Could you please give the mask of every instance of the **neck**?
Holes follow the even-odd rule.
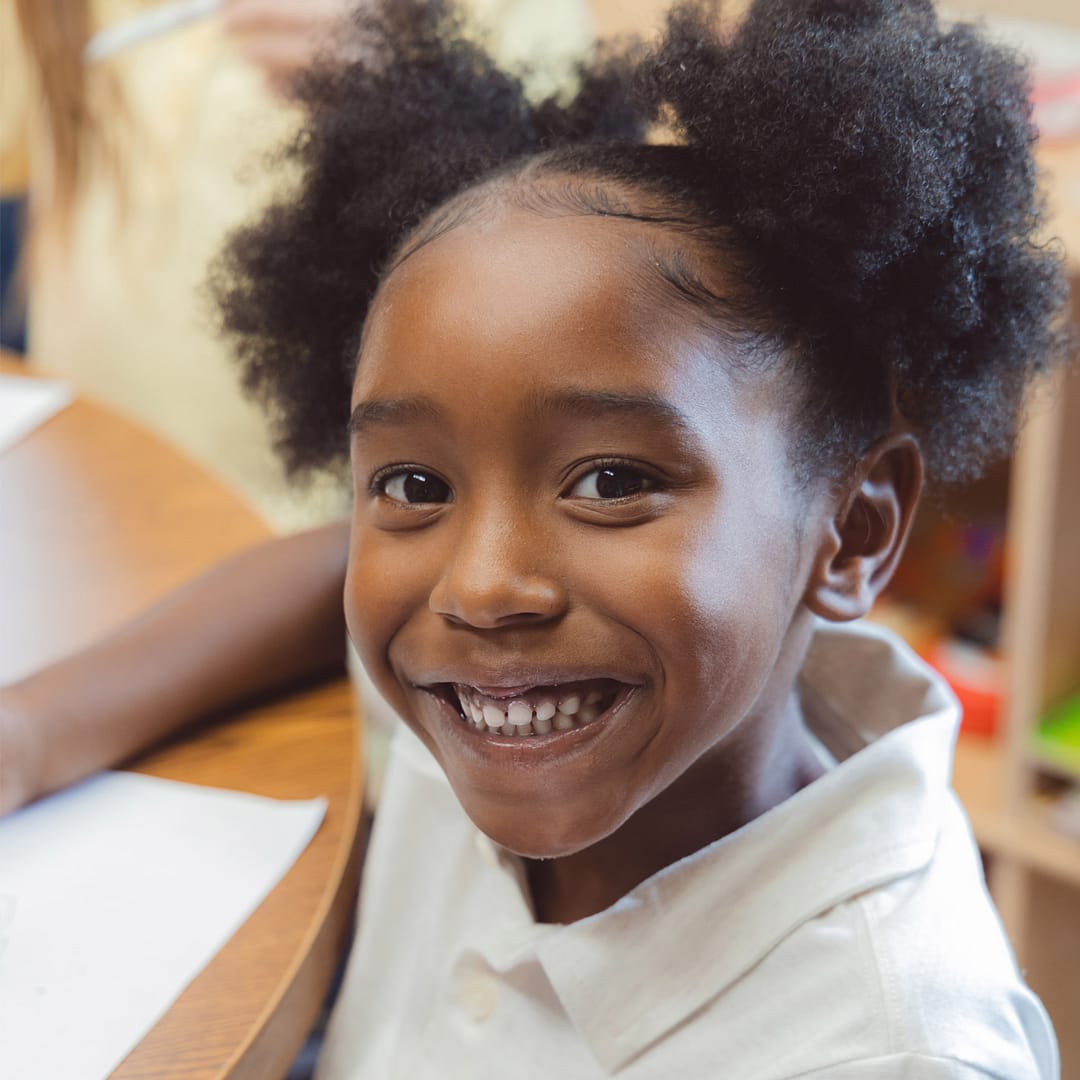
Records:
[[[811,747],[795,683],[796,663],[782,695],[767,695],[772,701],[742,720],[724,739],[608,837],[572,855],[550,860],[526,860],[526,872],[538,921],[568,923],[602,911],[656,872],[746,825],[822,775],[823,770]],[[797,650],[800,665],[806,646]]]

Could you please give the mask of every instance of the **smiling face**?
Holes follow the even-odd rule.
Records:
[[[460,225],[419,249],[390,274],[369,316],[353,396],[354,521],[345,606],[350,633],[378,686],[439,761],[469,816],[492,838],[522,855],[553,856],[577,852],[615,833],[661,792],[704,773],[721,794],[789,703],[804,637],[793,629],[812,560],[798,526],[808,507],[795,491],[785,434],[791,423],[779,373],[737,376],[689,310],[644,288],[640,240],[673,245],[655,225],[588,217],[545,217],[499,206],[482,219]]]

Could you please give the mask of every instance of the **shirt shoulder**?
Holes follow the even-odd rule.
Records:
[[[835,1064],[791,1077],[787,1080],[1012,1080],[1004,1074],[987,1071],[980,1067],[952,1058],[933,1057],[921,1054],[902,1053]]]
[[[854,898],[853,907],[862,925],[867,958],[875,973],[886,1055],[953,1064],[974,1071],[971,1075],[1027,1080],[1056,1080],[1059,1070],[1055,1037],[1044,1008],[1023,980],[984,883],[976,849],[965,816],[953,797],[944,806],[937,850],[925,869]],[[968,1076],[963,1072],[926,1072],[925,1076]],[[885,1072],[882,1076],[924,1075],[919,1072]]]

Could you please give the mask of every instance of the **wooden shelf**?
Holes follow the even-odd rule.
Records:
[[[987,854],[1010,859],[1030,870],[1048,874],[1080,889],[1080,843],[1058,832],[1045,819],[1046,805],[1033,796],[1028,796],[1018,809],[1007,805],[1005,797],[1006,756],[999,741],[985,737],[962,735],[957,744],[953,780],[955,789],[968,815],[979,847]]]
[[[1035,770],[1080,786],[1080,769],[1064,762],[1041,751],[1036,745],[1029,749],[1026,758],[1026,764],[1028,768]]]

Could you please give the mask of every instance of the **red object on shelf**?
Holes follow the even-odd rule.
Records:
[[[936,643],[927,657],[928,661],[949,683],[960,702],[963,712],[961,730],[967,733],[993,735],[997,730],[1002,706],[1004,682],[1003,665],[1000,657],[986,649],[957,639],[947,638]]]

